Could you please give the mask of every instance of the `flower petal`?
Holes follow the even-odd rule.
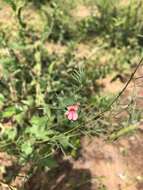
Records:
[[[67,107],[68,111],[72,110],[73,112],[73,110],[76,111],[78,110],[79,106],[80,105],[78,105],[74,104],[76,105],[71,105]]]
[[[75,105],[73,106],[75,111],[77,111],[79,107],[78,105]]]
[[[73,112],[69,112],[68,117],[69,120],[73,120]]]
[[[72,120],[75,121],[78,119],[78,115],[77,112],[74,112],[73,115]]]
[[[73,110],[74,110],[74,106],[72,105],[67,107],[68,111]]]

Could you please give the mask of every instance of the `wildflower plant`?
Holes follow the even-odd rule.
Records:
[[[28,10],[29,1],[3,0],[8,3],[13,11],[14,17],[14,25],[0,28],[0,112],[0,149],[16,157],[20,165],[30,164],[31,173],[37,167],[43,168],[47,167],[50,168],[58,165],[55,158],[57,154],[62,155],[69,154],[76,157],[76,152],[80,146],[80,137],[84,134],[106,134],[111,131],[105,129],[110,125],[107,120],[102,118],[107,114],[128,86],[142,62],[141,60],[125,86],[115,98],[109,97],[101,97],[97,93],[99,88],[95,80],[103,78],[112,71],[113,67],[101,65],[96,65],[102,55],[102,49],[96,61],[89,58],[78,58],[75,56],[76,48],[76,42],[68,40],[69,38],[73,40],[78,32],[78,25],[72,28],[71,19],[68,7],[61,9],[60,1],[56,0],[52,1],[48,1],[48,10],[44,9],[43,3],[46,4],[46,1],[31,0],[30,3],[33,3],[35,10],[40,10],[40,15],[43,20],[41,26],[39,18],[36,29],[31,23],[25,15],[25,10]],[[66,50],[61,54],[50,51],[50,45],[54,40],[61,45],[66,44]],[[106,17],[104,17],[104,25],[106,25]]]
[[[24,11],[27,7],[27,2],[9,0],[5,0],[11,7],[15,16],[15,25],[17,32],[11,35],[4,29],[0,31],[1,47],[4,51],[0,55],[0,68],[2,72],[0,83],[1,94],[0,95],[0,107],[1,111],[0,118],[0,146],[1,150],[15,156],[20,164],[23,165],[30,162],[32,166],[43,167],[53,167],[55,161],[54,156],[59,150],[64,154],[68,154],[79,147],[79,139],[74,137],[80,135],[81,124],[83,121],[80,115],[80,110],[79,101],[82,107],[82,98],[79,92],[83,86],[83,81],[86,81],[83,69],[72,67],[69,66],[69,62],[74,60],[74,56],[67,51],[62,57],[54,53],[49,53],[46,43],[47,39],[45,31],[46,23],[42,33],[31,31],[31,27],[28,22],[23,18]]]

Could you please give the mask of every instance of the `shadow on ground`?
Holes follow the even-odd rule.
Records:
[[[60,165],[61,166],[48,172],[38,171],[28,180],[24,186],[24,189],[27,190],[91,190],[91,174],[89,170],[87,169],[77,169],[73,168],[73,166],[70,162],[66,160],[67,161],[62,161],[59,163]]]

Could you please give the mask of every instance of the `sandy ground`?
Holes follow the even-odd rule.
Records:
[[[50,172],[46,172],[38,171],[25,185],[26,190],[63,190],[105,190],[143,190],[143,145],[142,132],[133,135],[129,137],[123,138],[113,143],[106,143],[103,139],[94,137],[90,138],[86,137],[82,139],[82,147],[79,159],[75,160],[71,158],[66,158],[59,162],[60,167]]]

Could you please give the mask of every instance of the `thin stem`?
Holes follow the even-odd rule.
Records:
[[[100,113],[96,116],[95,115],[94,119],[98,119],[102,117],[102,115],[108,111],[109,111],[109,110],[111,107],[119,98],[124,92],[132,80],[135,74],[142,63],[143,62],[143,58],[141,58],[141,59],[137,65],[135,69],[131,75],[129,79],[123,88],[119,93],[113,100],[105,110]]]

